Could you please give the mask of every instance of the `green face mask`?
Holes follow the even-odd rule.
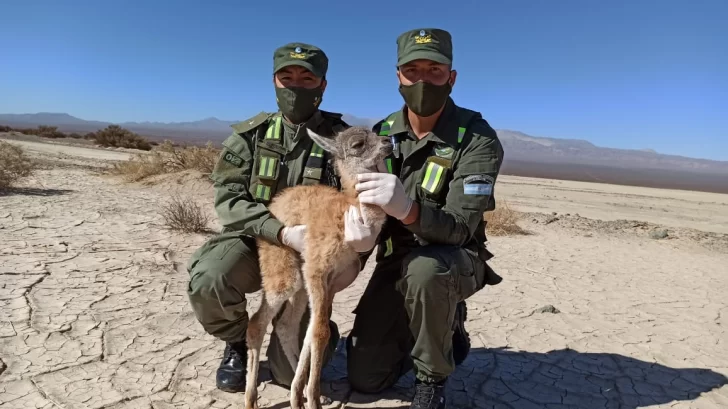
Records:
[[[451,87],[449,81],[442,85],[435,85],[427,82],[419,81],[411,85],[404,85],[400,84],[399,91],[403,98],[408,108],[413,112],[419,116],[426,117],[433,115],[439,109],[444,105],[451,91]]]
[[[275,87],[277,104],[282,113],[293,123],[300,123],[310,118],[313,113],[317,110],[321,102],[323,92],[321,87],[311,89],[300,87],[281,88]]]

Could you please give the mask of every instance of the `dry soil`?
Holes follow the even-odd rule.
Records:
[[[452,408],[728,408],[728,296],[728,195],[510,177],[504,176],[497,181],[497,195],[525,214],[520,224],[530,235],[488,238],[494,268],[505,279],[501,284],[484,289],[469,300],[468,327],[474,346],[466,362],[453,373],[449,385]],[[186,259],[210,235],[177,233],[166,229],[158,210],[171,193],[183,192],[213,215],[211,186],[203,175],[188,173],[155,178],[154,183],[126,184],[102,172],[109,160],[126,160],[129,152],[16,141],[48,165],[0,199],[0,408],[241,408],[243,394],[230,394],[215,390],[215,373],[224,345],[202,331],[186,301]],[[325,372],[324,391],[336,408],[408,408],[414,379],[408,374],[391,390],[372,396],[352,392],[347,384],[343,338],[336,356]],[[352,312],[373,268],[371,259],[363,275],[336,297],[333,317],[345,337],[352,326]],[[271,383],[264,361],[259,389],[261,407],[287,408],[287,390]],[[260,296],[252,294],[249,309],[257,308]]]

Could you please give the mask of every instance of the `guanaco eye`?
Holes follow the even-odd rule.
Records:
[[[360,141],[353,143],[351,147],[353,149],[360,149],[364,147],[364,143],[363,141]]]

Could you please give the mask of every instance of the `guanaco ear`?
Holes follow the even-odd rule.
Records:
[[[322,136],[307,128],[308,135],[312,138],[313,141],[326,151],[334,154],[338,153],[338,148],[335,142],[328,138]]]

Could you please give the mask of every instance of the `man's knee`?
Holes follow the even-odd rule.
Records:
[[[452,274],[452,257],[450,253],[457,251],[455,247],[447,246],[423,246],[412,251],[403,259],[403,277],[399,284],[399,289],[406,298],[419,298],[418,295],[438,293],[448,290],[454,283],[454,278]]]
[[[399,290],[407,299],[420,298],[453,298],[458,301],[467,298],[481,288],[484,278],[484,263],[475,255],[460,247],[443,245],[428,245],[416,249],[409,253],[403,261],[403,276],[398,285]]]
[[[188,268],[190,276],[187,291],[191,306],[198,320],[207,332],[224,339],[239,340],[244,332],[247,322],[246,301],[245,294],[259,290],[260,282],[257,261],[249,247],[241,239],[228,238],[224,240],[213,239],[202,246],[191,258]]]
[[[260,289],[260,275],[257,254],[252,243],[235,236],[227,236],[220,238],[214,238],[202,245],[191,257],[187,267],[190,278],[188,290],[188,294],[208,298],[217,298],[219,294],[231,289],[244,293],[251,293]]]

